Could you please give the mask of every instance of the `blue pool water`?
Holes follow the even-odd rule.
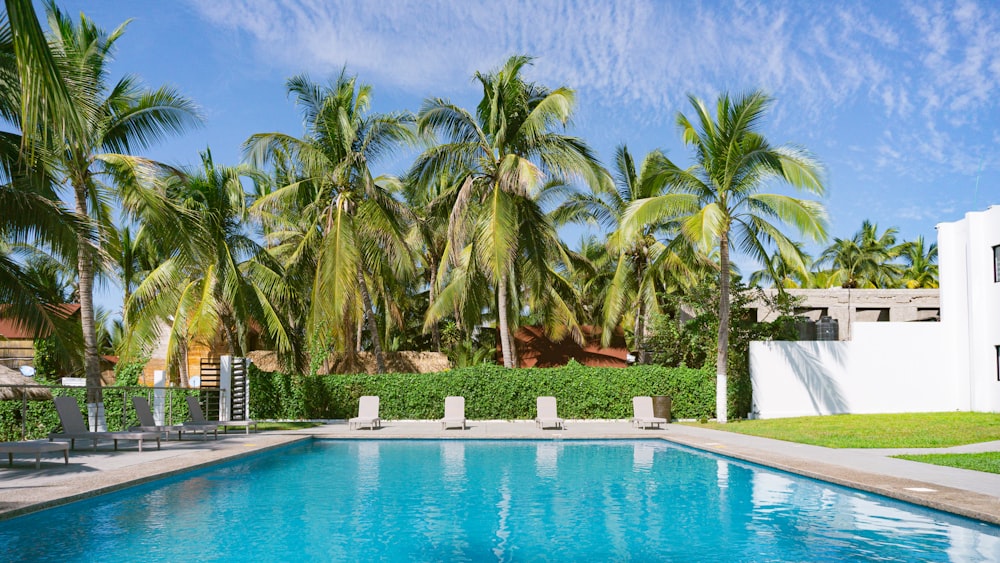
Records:
[[[0,554],[8,561],[610,561],[833,561],[846,559],[1000,561],[1000,528],[657,441],[344,441],[314,441],[0,523]]]

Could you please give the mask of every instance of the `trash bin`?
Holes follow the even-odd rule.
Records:
[[[671,420],[671,397],[667,396],[652,396],[653,408],[653,417],[664,418],[669,423]]]

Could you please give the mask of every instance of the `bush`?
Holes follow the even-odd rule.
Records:
[[[263,372],[251,365],[248,373],[250,389],[250,417],[257,419],[346,419],[357,415],[358,400],[363,394],[380,396],[380,414],[387,419],[437,419],[443,416],[443,404],[445,396],[456,395],[466,398],[466,416],[471,419],[534,419],[536,396],[552,395],[558,398],[560,417],[581,419],[621,419],[632,417],[631,397],[643,395],[668,395],[672,397],[672,415],[678,418],[696,418],[709,415],[714,410],[714,373],[710,370],[653,366],[635,366],[628,368],[594,368],[572,363],[567,366],[555,368],[506,369],[500,366],[484,365],[427,374],[338,375],[306,376]]]
[[[714,383],[717,358],[719,320],[717,311],[721,295],[714,280],[707,280],[682,296],[666,295],[665,314],[654,318],[652,329],[645,345],[653,363],[665,366],[700,366],[711,372]],[[759,289],[746,287],[739,278],[733,278],[730,297],[731,309],[727,373],[728,383],[728,410],[731,419],[743,417],[752,410],[752,392],[749,368],[749,343],[756,340],[794,340],[795,332],[792,317],[782,316],[772,322],[757,322],[748,306],[755,299],[769,303],[769,308],[788,313],[794,310],[795,300],[780,292],[775,298],[767,298]],[[686,321],[680,321],[682,309],[694,313],[694,317]],[[705,417],[715,417],[714,394],[711,406]]]

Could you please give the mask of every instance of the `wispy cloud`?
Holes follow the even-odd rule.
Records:
[[[361,2],[342,0],[218,0],[192,3],[194,9],[214,25],[240,30],[256,47],[260,62],[288,74],[309,70],[315,75],[331,74],[345,64],[367,81],[385,84],[415,95],[473,93],[469,81],[474,71],[493,69],[513,52],[538,56],[530,75],[549,85],[566,84],[579,90],[580,99],[643,124],[671,121],[674,111],[687,107],[684,97],[688,92],[710,98],[720,91],[762,87],[782,101],[775,118],[786,123],[823,123],[831,112],[848,111],[859,104],[874,108],[886,133],[877,140],[877,162],[889,168],[926,160],[943,163],[984,149],[998,126],[990,120],[1000,105],[1000,12],[991,1],[887,3],[681,2],[578,0],[479,2],[464,0],[399,0],[392,2]],[[954,129],[972,127],[974,140]],[[967,161],[955,165],[967,170]]]

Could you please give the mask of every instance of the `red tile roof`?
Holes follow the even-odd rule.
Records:
[[[48,334],[37,335],[27,330],[18,319],[10,318],[0,318],[0,338],[11,340],[33,340],[38,337],[44,338]],[[53,306],[55,314],[63,318],[68,318],[79,313],[80,304],[73,304],[59,304]],[[2,310],[5,306],[0,305],[0,315],[2,315]]]

